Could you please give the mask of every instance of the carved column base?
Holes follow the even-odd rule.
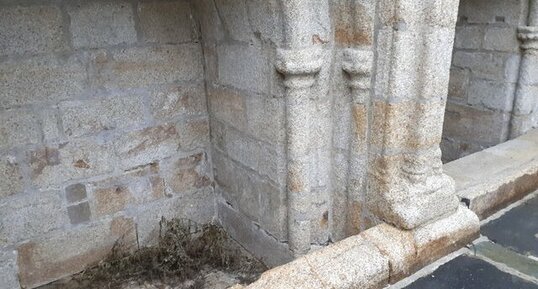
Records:
[[[424,182],[412,183],[404,180],[397,186],[388,186],[392,188],[383,192],[383,188],[378,188],[379,195],[371,198],[369,202],[374,214],[384,221],[400,228],[410,230],[420,226],[428,222],[435,220],[452,213],[457,209],[459,203],[458,199],[454,193],[455,189],[454,182],[449,176],[442,174],[427,177]]]

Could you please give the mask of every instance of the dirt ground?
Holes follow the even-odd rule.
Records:
[[[163,219],[160,223],[160,231],[158,245],[151,247],[139,248],[135,250],[125,250],[125,245],[120,242],[111,250],[108,258],[84,271],[74,275],[40,287],[38,289],[90,289],[95,288],[116,289],[224,289],[238,283],[247,284],[256,280],[267,268],[257,260],[226,234],[219,226],[210,224],[199,225],[187,220],[167,220]]]

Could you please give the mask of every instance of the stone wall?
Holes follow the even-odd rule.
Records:
[[[153,242],[160,217],[187,217],[199,222],[209,222],[215,215],[209,148],[209,127],[204,80],[204,67],[199,24],[187,1],[7,1],[0,1],[0,254],[1,281],[8,280],[7,288],[15,288],[17,266],[21,285],[31,287],[83,269],[87,265],[104,257],[118,239],[132,245],[137,235],[142,246]],[[278,111],[278,100],[271,98],[250,98],[251,103],[230,102],[224,116],[240,119],[241,115],[235,114],[236,105],[253,105],[257,100]],[[256,115],[249,123],[251,132],[264,133],[265,122]],[[238,58],[252,46],[247,45],[240,55],[231,46],[221,47],[218,53]],[[247,90],[255,79],[242,82],[230,74],[224,83],[244,85]],[[259,172],[275,177],[268,161],[260,160]],[[260,140],[279,141],[273,135],[258,135]],[[222,70],[232,69],[223,56]],[[242,134],[231,127],[225,132]],[[228,144],[230,149],[239,149],[238,145]],[[236,95],[230,92],[227,96],[232,100]],[[262,77],[253,70],[252,77]],[[211,96],[220,92],[212,90]],[[243,180],[253,184],[259,182]]]
[[[528,1],[514,0],[507,1],[501,0],[490,1],[478,0],[462,0],[460,4],[451,72],[447,107],[446,111],[442,145],[444,161],[450,161],[495,145],[505,141],[509,138],[511,117],[519,74],[521,56],[519,42],[517,37],[518,27],[526,23]]]
[[[208,105],[210,117],[212,153],[216,186],[216,191],[220,197],[217,201],[219,219],[227,230],[246,247],[266,259],[274,258],[282,260],[282,255],[287,255],[287,250],[282,242],[286,240],[285,218],[286,214],[285,169],[285,130],[284,126],[285,100],[282,96],[284,90],[279,84],[279,77],[272,65],[277,44],[282,41],[281,24],[278,1],[251,1],[217,0],[215,1],[196,1],[195,5],[200,16],[206,69],[205,73],[208,95]]]

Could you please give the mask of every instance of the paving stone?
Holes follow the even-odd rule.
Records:
[[[482,234],[486,236],[494,242],[503,246],[514,250],[524,255],[530,255],[538,257],[538,222],[535,221],[538,220],[538,197],[536,197],[511,210],[498,219],[492,221],[488,224],[482,227]]]
[[[494,266],[482,260],[463,255],[443,265],[431,274],[419,279],[405,288],[410,289],[487,289],[537,289],[538,285],[529,282],[517,277],[501,271]]]
[[[513,251],[505,248],[497,244],[490,242],[483,242],[476,244],[473,248],[477,254],[485,257],[488,259],[498,263],[502,263],[509,267],[522,273],[528,276],[531,276],[538,279],[538,261],[530,258],[528,258]]]

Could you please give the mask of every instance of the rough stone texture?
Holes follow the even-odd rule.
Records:
[[[95,71],[95,76],[92,80],[92,84],[97,87],[104,87],[109,89],[120,88],[131,88],[142,87],[154,84],[165,84],[180,81],[187,81],[200,80],[202,76],[202,56],[199,44],[190,43],[189,44],[173,45],[165,45],[158,47],[143,47],[129,48],[118,50],[112,52],[100,51],[92,60],[92,66]]]
[[[471,211],[465,207],[460,206],[457,211],[453,214],[416,229],[413,232],[417,257],[415,264],[415,269],[418,269],[445,255],[462,247],[478,237],[480,228],[478,217]]]
[[[134,23],[133,8],[129,2],[119,1],[115,2],[106,2],[102,3],[96,2],[83,3],[74,5],[67,10],[71,20],[70,29],[73,36],[72,40],[75,48],[96,48],[121,44],[130,44],[137,41],[137,36]]]
[[[39,5],[28,7],[4,7],[0,8],[0,27],[2,27],[2,33],[0,33],[0,56],[14,54],[59,52],[68,49],[68,43],[67,38],[63,31],[62,13],[59,7]]]
[[[458,1],[289,0],[111,1],[3,1],[0,14],[10,9],[60,11],[60,19],[13,19],[20,38],[6,40],[0,36],[0,47],[17,50],[0,53],[0,176],[7,178],[2,182],[0,204],[22,201],[21,207],[33,206],[27,196],[40,196],[53,189],[59,198],[49,206],[62,213],[63,225],[50,229],[45,218],[36,217],[31,226],[51,231],[11,239],[5,246],[19,249],[18,261],[24,285],[37,285],[80,270],[90,262],[100,260],[120,234],[113,227],[137,227],[143,244],[154,244],[160,217],[182,217],[205,223],[216,217],[232,236],[272,267],[385,221],[408,232],[385,226],[368,231],[357,245],[353,238],[302,259],[298,274],[311,287],[379,287],[409,272],[408,256],[416,246],[416,267],[454,248],[475,233],[475,218],[458,206],[451,179],[442,173],[439,146],[447,92],[453,93],[448,115],[454,121],[444,128],[466,140],[445,138],[451,149],[468,145],[470,151],[502,140],[509,133],[504,121],[511,115],[509,95],[515,91],[519,64],[518,50],[506,37],[513,39],[516,23],[513,1],[490,1],[503,15],[490,16],[491,9],[466,0],[462,4],[463,9],[483,9],[471,18],[460,19],[450,89],[448,83]],[[39,29],[45,36],[61,22],[61,38],[43,38],[24,31],[41,20],[48,23]],[[521,79],[527,83],[523,92],[532,97],[534,83],[532,61]],[[291,282],[300,282],[300,277],[282,276]],[[528,105],[519,105],[521,112],[529,113]],[[275,277],[290,272],[278,268]],[[322,284],[313,273],[326,276]],[[55,49],[57,40],[66,45]]]
[[[66,199],[68,203],[71,203],[80,201],[86,198],[87,197],[87,193],[86,186],[83,184],[75,184],[69,186],[65,188],[66,194]]]
[[[510,114],[506,113],[499,114],[489,110],[483,110],[475,109],[459,104],[448,103],[445,114],[445,120],[443,128],[443,138],[441,147],[443,152],[443,161],[448,162],[473,153],[502,142],[507,138],[509,133],[508,128],[505,124],[509,122],[510,118]]]
[[[293,258],[286,245],[282,243],[277,239],[251,221],[250,219],[243,214],[227,204],[220,201],[218,201],[217,206],[218,212],[218,216],[222,225],[233,238],[245,246],[246,249],[251,252],[268,266],[272,267],[291,261]]]
[[[121,166],[126,169],[154,162],[157,160],[169,157],[177,153],[180,136],[175,126],[171,124],[164,124],[162,125],[128,133],[117,138],[114,143],[115,150],[120,158]]]
[[[269,64],[264,56],[264,52],[260,49],[252,46],[236,45],[231,44],[219,47],[218,54],[219,64],[218,62],[219,79],[220,83],[242,89],[262,93],[268,92],[269,88],[269,84],[267,76],[269,67]],[[236,71],[236,67],[241,67],[246,70],[239,74]]]
[[[198,189],[206,187],[212,184],[212,182],[206,153],[197,153],[197,154],[171,161],[168,165],[169,167],[164,177],[165,181],[168,185],[172,193],[181,194],[188,192],[194,192]]]
[[[360,234],[366,240],[373,244],[389,261],[390,273],[390,278],[389,282],[392,284],[409,275],[413,272],[413,267],[416,261],[417,254],[413,237],[412,232],[400,230],[387,224],[381,224],[365,231]]]
[[[443,150],[443,160],[447,162],[495,145],[505,141],[509,138],[510,120],[515,96],[521,58],[517,36],[518,27],[527,16],[524,1],[488,1],[487,5],[480,0],[462,0],[460,4],[454,49],[447,109],[443,134],[443,141],[441,146]]]
[[[9,245],[24,240],[30,239],[59,228],[68,222],[65,210],[62,207],[60,196],[58,191],[50,191],[32,195],[22,194],[18,195],[14,198],[0,200],[0,247],[4,245]]]
[[[18,263],[21,286],[26,287],[35,287],[79,271],[91,264],[99,261],[107,255],[118,239],[122,238],[126,245],[133,244],[135,236],[133,220],[125,217],[118,217],[118,218],[106,220],[91,225],[70,230],[62,231],[60,233],[26,242],[18,246]]]
[[[389,275],[388,260],[371,244],[359,236],[354,236],[307,255],[285,265],[273,269],[263,273],[259,280],[245,287],[249,289],[262,288],[382,288],[386,286]]]
[[[109,145],[99,143],[95,141],[84,140],[74,141],[55,146],[40,148],[29,152],[27,158],[28,158],[31,171],[31,178],[34,184],[42,188],[52,187],[56,187],[64,181],[84,178],[112,172],[114,168],[115,158]]]
[[[74,205],[67,207],[67,210],[70,221],[72,225],[75,225],[87,222],[91,219],[91,214],[90,207],[88,202],[84,202],[76,205]]]
[[[17,259],[17,252],[13,250],[0,250],[0,281],[1,279],[0,288],[3,289],[19,289],[20,286],[17,274],[18,274]]]
[[[189,42],[197,39],[197,26],[188,1],[173,1],[171,2],[161,1],[157,2],[139,3],[138,8],[138,13],[140,20],[141,29],[144,41],[148,42],[169,43],[174,43]]]
[[[73,98],[81,94],[87,85],[87,76],[85,66],[85,60],[83,56],[59,57],[48,55],[47,56],[33,57],[18,61],[13,60],[0,63],[0,99],[0,107],[7,108],[12,106],[29,104],[50,102],[55,103],[61,100]]]
[[[209,140],[209,121],[203,70],[204,61],[197,17],[191,9],[189,1],[178,0],[162,1],[6,1],[0,3],[0,247],[18,250],[18,269],[24,288],[30,288],[79,271],[103,258],[126,228],[131,239],[136,221],[144,242],[154,235],[161,216],[187,218],[203,224],[212,221],[216,214]],[[0,258],[0,288],[12,285],[12,269],[4,271],[3,254]]]
[[[0,179],[2,180],[0,183],[0,198],[8,196],[21,192],[23,188],[23,182],[20,167],[15,157],[7,155],[0,157]]]
[[[39,124],[39,120],[31,111],[23,109],[15,109],[3,111],[0,117],[0,149],[9,149],[17,145],[37,144],[41,139],[41,133]]]
[[[115,96],[83,102],[65,102],[61,103],[60,108],[62,115],[62,121],[65,134],[70,137],[77,137],[89,134],[93,134],[114,129],[123,129],[131,126],[133,127],[140,126],[144,119],[144,111],[142,97],[135,95],[127,96]]]
[[[203,85],[196,85],[194,86],[178,86],[166,87],[161,89],[157,89],[152,92],[150,97],[151,101],[151,111],[154,118],[163,121],[174,119],[185,116],[202,115],[206,113],[206,99]]]
[[[521,137],[454,161],[443,166],[444,170],[456,181],[456,194],[482,219],[486,218],[499,209],[519,199],[538,188],[538,182],[535,178],[538,174],[538,130],[533,130]]]

